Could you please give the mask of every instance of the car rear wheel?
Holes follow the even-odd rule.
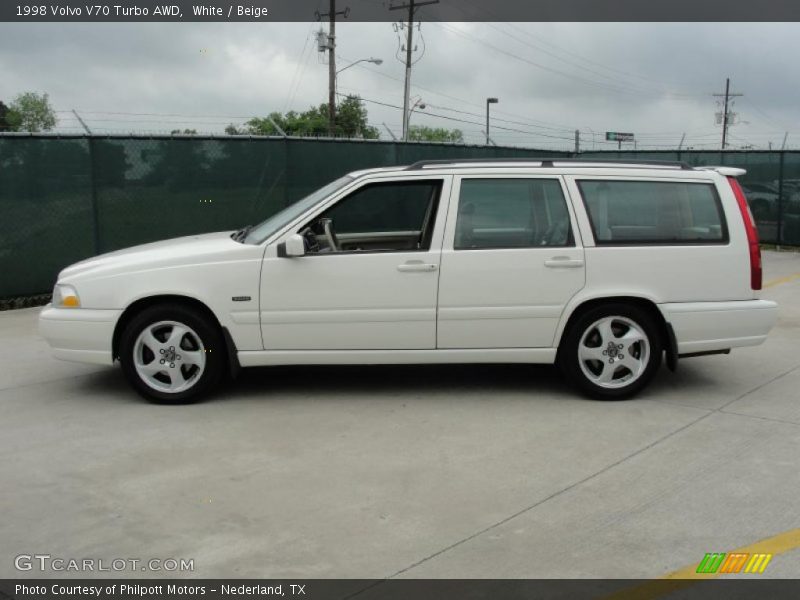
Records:
[[[120,359],[124,373],[131,384],[143,397],[160,402],[184,402],[197,400],[212,390],[220,381],[224,368],[224,356],[223,339],[216,324],[209,323],[207,317],[191,307],[162,305],[150,307],[135,316],[126,326],[120,339]]]
[[[609,304],[588,310],[574,322],[565,336],[559,356],[560,366],[569,379],[594,398],[612,400],[630,397],[646,386],[655,374],[661,362],[662,346],[658,325],[649,312],[636,306],[623,304]]]

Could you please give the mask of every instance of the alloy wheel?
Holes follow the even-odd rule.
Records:
[[[593,383],[603,388],[616,389],[628,386],[642,377],[650,359],[650,341],[643,328],[629,318],[620,316],[608,316],[595,321],[583,332],[578,347],[578,360],[583,374]]]
[[[175,321],[159,321],[144,328],[135,341],[133,351],[133,361],[136,372],[143,382],[153,389],[162,392],[176,394],[191,388],[201,378],[206,366],[206,350],[199,335],[189,326]]]

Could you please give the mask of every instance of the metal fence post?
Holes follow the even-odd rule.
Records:
[[[779,251],[783,238],[783,203],[784,181],[784,163],[785,151],[781,150],[779,153],[778,190],[778,207],[777,224],[776,247]]]
[[[101,254],[99,223],[99,211],[97,193],[97,171],[95,146],[93,137],[87,135],[90,169],[89,168],[92,217],[93,247],[95,256]]]

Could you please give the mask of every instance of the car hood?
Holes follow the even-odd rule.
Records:
[[[104,276],[126,271],[135,271],[153,268],[163,268],[211,261],[222,260],[227,256],[248,250],[252,251],[253,247],[244,245],[231,239],[231,231],[182,237],[140,245],[107,253],[75,263],[61,271],[57,280],[68,283],[73,280],[94,276]]]

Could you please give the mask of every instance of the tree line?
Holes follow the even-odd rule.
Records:
[[[256,117],[237,127],[231,123],[225,130],[229,135],[261,135],[272,136],[285,134],[289,136],[312,136],[323,137],[329,135],[328,122],[328,103],[323,103],[318,106],[313,106],[304,112],[290,111],[285,113],[273,112],[266,117]],[[361,99],[355,95],[349,95],[337,106],[334,127],[334,136],[361,139],[376,139],[380,137],[378,128],[368,124],[368,113]],[[463,133],[457,129],[433,128],[425,126],[411,126],[409,130],[409,140],[420,141],[464,143]]]
[[[323,103],[302,112],[290,111],[285,113],[273,112],[266,117],[254,117],[241,126],[230,124],[224,129],[228,135],[257,135],[272,136],[276,135],[324,137],[329,135],[328,122],[328,103]],[[58,122],[47,93],[25,92],[17,96],[7,105],[0,100],[0,132],[39,132],[52,130]],[[360,139],[379,139],[380,131],[368,123],[368,112],[359,96],[349,95],[337,106],[333,136]],[[416,141],[464,143],[463,133],[457,129],[434,128],[425,126],[412,126],[409,130],[409,140]],[[195,129],[174,129],[172,134],[198,134]]]

